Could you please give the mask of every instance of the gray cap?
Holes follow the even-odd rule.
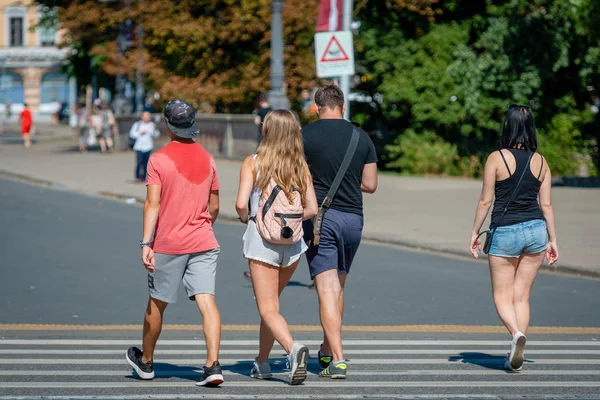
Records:
[[[171,100],[165,105],[164,116],[167,122],[169,129],[176,135],[183,138],[192,138],[198,135],[199,129],[195,121],[195,112],[192,106],[188,103],[182,100]]]

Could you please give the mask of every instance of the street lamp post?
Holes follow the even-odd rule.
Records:
[[[270,90],[268,94],[268,100],[272,108],[277,109],[289,109],[289,101],[283,89],[285,75],[284,71],[283,50],[283,28],[282,20],[283,0],[274,0],[271,5],[272,12],[271,31],[272,35],[271,40],[270,86]]]

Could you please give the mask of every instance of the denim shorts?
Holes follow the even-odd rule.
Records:
[[[489,254],[495,256],[517,258],[524,254],[534,254],[542,252],[546,250],[548,242],[548,238],[546,222],[539,219],[507,226],[503,226],[496,228],[492,241]]]
[[[255,222],[250,220],[243,238],[243,254],[246,259],[258,261],[277,267],[289,267],[300,259],[302,255],[307,250],[307,246],[302,239],[294,244],[277,244],[271,243],[263,239],[259,233]]]

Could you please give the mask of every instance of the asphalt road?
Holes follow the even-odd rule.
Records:
[[[164,331],[155,356],[157,377],[153,383],[136,380],[122,358],[126,347],[140,342],[140,331],[117,326],[101,331],[101,325],[141,325],[147,295],[145,271],[138,260],[142,210],[139,206],[0,179],[0,324],[88,324],[96,327],[72,329],[58,328],[0,328],[0,399],[145,399],[151,397],[169,399],[335,399],[483,399],[494,400],[551,399],[600,399],[600,333],[574,334],[577,329],[569,328],[570,334],[530,334],[524,373],[507,373],[501,369],[508,348],[507,333],[445,333],[427,330],[420,332],[351,331],[344,333],[346,355],[350,360],[350,375],[346,381],[324,381],[316,376],[319,370],[315,357],[321,338],[318,331],[295,331],[294,338],[309,345],[312,357],[309,362],[309,377],[303,386],[291,388],[285,384],[283,350],[275,348],[271,360],[275,378],[272,382],[254,381],[247,376],[257,347],[257,331],[226,329],[223,333],[221,356],[226,382],[219,390],[198,389],[192,384],[199,378],[199,366],[205,352],[198,329]],[[348,283],[345,324],[366,327],[377,325],[499,325],[491,299],[486,263],[363,243]],[[599,298],[600,280],[541,273],[534,288],[532,302],[532,326],[600,327]],[[219,222],[215,228],[222,249],[217,278],[217,298],[224,324],[258,324],[251,286],[241,277],[246,265],[241,253],[242,226]],[[316,293],[306,287],[310,282],[306,265],[302,263],[282,298],[282,311],[291,325],[318,325]],[[165,320],[166,324],[199,324],[201,320],[194,306],[181,294],[179,302],[168,307]]]
[[[146,273],[139,260],[142,209],[138,206],[0,179],[0,307],[0,323],[89,324],[135,324],[141,321],[147,297]],[[391,325],[424,324],[499,325],[492,301],[487,266],[483,263],[364,243],[359,251],[348,282],[345,323],[351,325]],[[600,280],[540,272],[532,293],[532,326],[581,326],[600,327]],[[217,301],[225,324],[256,324],[258,320],[251,287],[241,274],[247,267],[241,251],[243,226],[227,223],[217,223],[215,230],[222,249],[217,274]],[[282,310],[290,324],[318,324],[316,293],[306,288],[311,282],[306,265],[303,261],[282,297]],[[169,306],[165,322],[175,324],[199,323],[200,319],[192,303],[185,298],[182,289],[178,303]]]

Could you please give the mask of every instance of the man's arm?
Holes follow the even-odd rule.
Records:
[[[371,194],[375,192],[377,188],[378,184],[377,169],[377,163],[369,163],[364,165],[363,170],[361,184],[361,190],[362,192]]]
[[[211,190],[209,200],[209,210],[211,217],[211,218],[213,225],[216,221],[219,213],[219,191],[218,189],[216,190]]]
[[[150,242],[152,238],[157,222],[160,209],[161,191],[161,185],[151,184],[147,186],[147,194],[144,206],[143,219],[143,231],[142,242]],[[148,246],[144,246],[142,249],[142,260],[145,266],[150,272],[154,272],[154,251]]]

